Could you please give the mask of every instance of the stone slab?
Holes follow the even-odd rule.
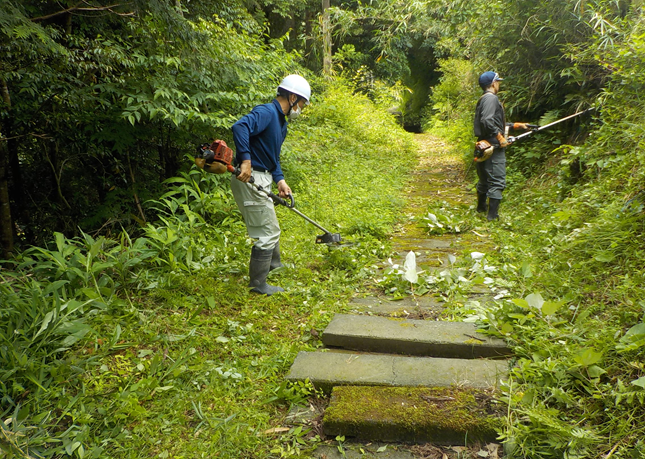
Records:
[[[349,304],[357,311],[374,314],[390,315],[400,317],[419,312],[430,313],[433,317],[443,310],[443,303],[431,296],[411,297],[413,296],[406,297],[400,300],[389,300],[386,298],[370,296],[362,298],[353,298]]]
[[[344,442],[340,451],[337,445],[322,445],[316,448],[312,456],[315,459],[414,459],[418,457],[411,452],[408,447],[401,445],[395,445],[383,443],[366,443]],[[379,451],[380,447],[384,449]]]
[[[403,248],[409,248],[408,251],[411,250],[418,251],[427,250],[446,249],[453,246],[454,239],[444,239],[422,238],[407,238],[403,237],[398,239],[393,243],[393,247],[398,249]]]
[[[323,333],[322,342],[327,346],[361,351],[435,357],[471,359],[509,356],[511,351],[504,341],[478,332],[476,324],[461,322],[397,319],[383,317],[347,314],[336,314]]]
[[[445,445],[460,445],[478,443],[486,443],[494,441],[502,427],[501,417],[504,413],[504,406],[495,400],[491,391],[486,391],[453,387],[444,388],[376,387],[344,386],[333,389],[330,403],[325,412],[323,420],[323,427],[325,435],[332,437],[340,435],[363,440],[381,441],[422,442]]]
[[[460,386],[484,389],[497,387],[500,381],[508,376],[508,362],[497,360],[469,359],[455,359],[338,352],[311,352],[301,351],[297,356],[286,379],[293,382],[309,379],[316,387],[328,393],[334,386],[349,385],[435,387]]]

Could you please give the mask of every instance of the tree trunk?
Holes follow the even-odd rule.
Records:
[[[58,143],[59,142],[55,141],[50,143],[49,153],[47,158],[52,170],[52,177],[56,185],[56,195],[55,199],[58,204],[64,204],[67,209],[71,209],[70,205],[63,194],[62,185],[62,178],[63,168],[60,159]],[[42,150],[46,151],[48,150],[44,149]]]
[[[136,188],[136,182],[135,175],[133,171],[130,158],[130,154],[126,152],[131,181],[132,193],[135,200],[136,205],[142,220],[141,225],[146,224],[146,219],[145,214],[142,208],[138,194]]]
[[[20,214],[22,209],[22,214],[24,217],[24,209],[26,209],[25,195],[26,197],[25,186],[22,171],[18,154],[18,143],[16,139],[10,139],[8,142],[9,166],[11,181],[11,188],[10,193],[13,197],[14,205],[15,205],[14,210]],[[7,126],[7,132],[14,132],[13,123],[9,122],[4,125]]]
[[[13,221],[11,216],[9,190],[8,186],[9,152],[7,140],[0,140],[0,248],[3,260],[7,258],[14,252],[13,241]],[[11,101],[8,87],[5,81],[1,79],[2,91],[2,96],[7,112],[11,112]],[[0,132],[0,137],[10,137],[12,133],[4,131],[4,122],[3,124],[3,132]]]
[[[309,58],[312,52],[314,43],[313,36],[313,27],[315,19],[315,15],[311,10],[306,10],[304,18],[305,24],[305,57]]]
[[[8,185],[8,150],[6,140],[0,143],[0,242],[2,253],[2,258],[7,259],[13,252],[13,223],[11,215],[9,194]]]
[[[323,75],[328,78],[331,77],[332,71],[332,42],[330,20],[329,14],[330,0],[322,0],[323,15],[322,20],[323,49]]]

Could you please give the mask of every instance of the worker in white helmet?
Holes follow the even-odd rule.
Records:
[[[257,106],[233,125],[232,129],[236,150],[235,164],[241,170],[238,176],[232,176],[231,185],[232,191],[246,225],[249,236],[256,240],[252,250],[249,268],[250,284],[252,291],[267,295],[283,291],[280,287],[267,284],[266,279],[270,270],[281,267],[279,238],[280,229],[272,200],[258,192],[246,184],[252,176],[255,184],[270,190],[272,183],[276,183],[280,198],[285,198],[291,195],[291,189],[285,180],[280,163],[281,147],[287,134],[287,120],[296,120],[304,107],[309,104],[311,89],[306,79],[298,75],[287,75],[278,86],[276,98],[270,103]]]

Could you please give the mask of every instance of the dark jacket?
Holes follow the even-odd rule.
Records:
[[[279,102],[275,98],[271,103],[255,106],[253,110],[235,123],[232,128],[233,136],[236,147],[236,163],[240,164],[243,160],[251,160],[252,167],[256,169],[270,171],[275,183],[285,178],[280,165],[280,157],[281,147],[287,135],[287,122]]]
[[[480,98],[476,107],[474,123],[474,133],[478,140],[487,140],[493,145],[500,145],[496,138],[498,133],[504,135],[506,122],[504,109],[498,97],[491,92],[485,92]]]

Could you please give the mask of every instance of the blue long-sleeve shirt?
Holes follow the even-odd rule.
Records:
[[[285,178],[280,163],[280,157],[281,147],[287,135],[287,122],[280,103],[275,99],[270,103],[256,106],[250,113],[244,116],[232,126],[233,137],[236,148],[236,161],[238,165],[245,160],[251,160],[251,165],[255,168],[263,169],[271,172],[273,180],[277,183]]]

